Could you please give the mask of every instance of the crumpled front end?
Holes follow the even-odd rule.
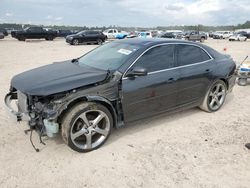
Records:
[[[35,130],[39,132],[41,136],[42,135],[46,135],[50,137],[54,137],[56,133],[58,133],[59,129],[59,125],[56,121],[57,116],[57,112],[55,110],[55,105],[52,105],[49,100],[43,99],[45,98],[40,98],[37,96],[30,96],[25,94],[20,91],[16,90],[15,88],[11,88],[10,92],[6,95],[4,100],[5,104],[8,109],[17,119],[17,121],[28,121],[28,125],[29,125],[31,130]],[[16,102],[16,106],[14,106],[13,102]]]

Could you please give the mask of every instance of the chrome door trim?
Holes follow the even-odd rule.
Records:
[[[171,68],[160,70],[147,73],[150,74],[148,75],[158,73],[170,70],[172,70],[180,68],[192,66],[201,64],[206,63],[215,59],[202,47],[198,45],[186,43],[182,43],[180,42],[178,43],[165,43],[159,44],[152,46],[144,51],[144,52],[139,55],[127,69],[123,75],[122,78],[122,80],[125,80],[129,78],[125,76],[130,68],[138,61],[138,59],[148,51],[153,48],[160,46],[170,45],[174,44],[175,45],[182,44],[186,45],[195,46],[200,48],[207,53],[207,54],[210,58],[211,59],[201,62],[199,62],[187,65],[179,66]]]

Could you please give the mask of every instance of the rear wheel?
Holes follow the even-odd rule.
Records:
[[[22,36],[17,38],[19,41],[25,41],[26,40],[25,37]]]
[[[66,115],[63,120],[61,125],[62,127],[62,135],[63,139],[70,148],[76,151],[81,152],[87,152],[96,149],[102,145],[108,138],[111,132],[113,125],[113,119],[111,114],[108,109],[104,106],[100,104],[91,102],[87,102],[78,104],[71,109]]]
[[[52,36],[48,36],[44,39],[46,40],[53,41],[54,37]]]
[[[205,39],[203,36],[200,40],[201,44],[202,43],[206,40]]]
[[[225,82],[221,80],[218,80],[211,86],[207,92],[202,104],[200,106],[201,109],[208,112],[214,112],[220,109],[224,103],[226,96],[227,88]]]
[[[103,41],[101,39],[97,39],[97,43],[98,45],[102,45]]]

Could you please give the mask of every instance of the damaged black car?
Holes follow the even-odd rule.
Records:
[[[199,107],[206,112],[215,112],[221,108],[227,95],[233,88],[235,81],[235,62],[228,56],[221,54],[209,47],[202,44],[179,40],[153,39],[128,39],[111,42],[103,45],[78,58],[63,62],[58,62],[31,70],[12,77],[10,90],[5,98],[5,102],[10,111],[16,116],[18,121],[27,120],[31,131],[36,130],[40,136],[53,137],[60,132],[63,139],[70,148],[79,152],[86,152],[99,148],[108,138],[112,129],[124,126],[126,123],[162,113],[176,111],[194,107]],[[12,105],[12,100],[17,100],[17,110]]]

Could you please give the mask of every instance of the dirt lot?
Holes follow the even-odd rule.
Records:
[[[165,115],[133,123],[124,128],[114,131],[104,146],[97,150],[86,154],[80,154],[69,149],[62,141],[60,137],[52,140],[46,140],[46,146],[40,145],[36,134],[34,134],[34,144],[40,148],[42,152],[36,153],[29,143],[29,136],[22,131],[28,128],[25,123],[16,123],[14,118],[4,108],[3,98],[9,88],[10,79],[16,74],[32,68],[58,61],[74,58],[96,47],[95,45],[89,45],[71,46],[65,43],[64,40],[46,41],[41,40],[35,41],[20,42],[10,38],[0,40],[0,55],[1,59],[0,66],[0,133],[0,187],[79,187],[203,187],[250,187],[250,151],[245,148],[244,144],[250,141],[250,85],[245,87],[235,86],[233,93],[229,95],[223,108],[219,112],[208,114],[196,108],[172,115]],[[220,51],[227,47],[227,52],[237,61],[243,60],[246,55],[250,55],[250,41],[244,42],[229,42],[225,40],[210,40],[205,43]]]

